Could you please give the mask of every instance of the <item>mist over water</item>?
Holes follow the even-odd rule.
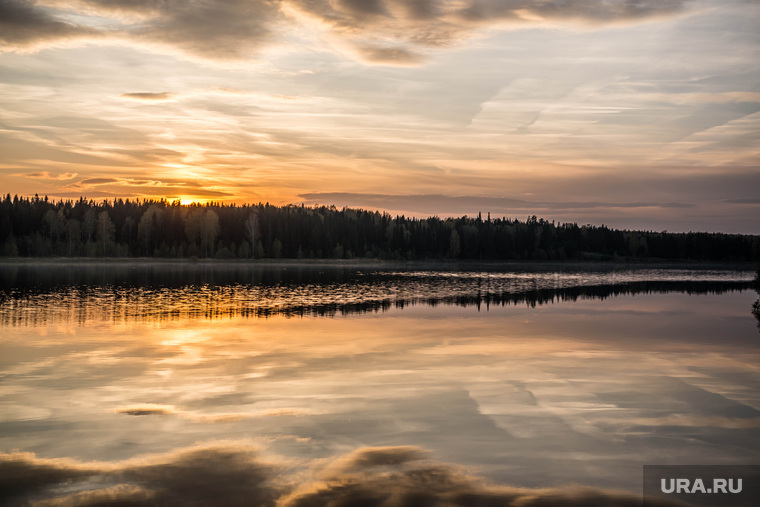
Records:
[[[65,505],[102,505],[108,502],[175,504],[212,501],[219,505],[324,505],[330,499],[352,505],[481,504],[487,500],[503,505],[578,504],[639,505],[642,464],[754,464],[760,456],[760,338],[752,313],[751,271],[607,268],[474,269],[467,271],[349,266],[154,265],[150,266],[4,266],[0,268],[0,478],[0,505],[35,505],[58,499]]]

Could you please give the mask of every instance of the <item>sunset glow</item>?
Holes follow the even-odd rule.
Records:
[[[169,201],[330,205],[378,209],[409,216],[472,216],[480,212],[523,219],[534,214],[552,220],[654,230],[760,233],[760,147],[759,4],[743,0],[673,0],[562,2],[471,0],[248,1],[166,2],[12,0],[0,3],[0,180],[3,194],[44,195],[57,199],[165,198]]]
[[[238,450],[252,444],[259,455],[273,457],[288,470],[270,470],[278,482],[307,483],[321,466],[368,447],[392,452],[397,446],[450,464],[439,468],[436,477],[455,464],[496,484],[536,488],[584,484],[585,502],[567,505],[637,505],[633,502],[588,502],[588,495],[611,489],[638,494],[641,464],[666,457],[688,463],[712,460],[734,463],[756,459],[760,418],[756,409],[757,333],[746,312],[753,295],[747,292],[651,293],[644,291],[620,296],[490,307],[449,303],[396,305],[380,311],[349,304],[337,317],[269,315],[264,319],[237,313],[246,304],[272,305],[285,311],[289,303],[301,309],[336,291],[310,283],[299,302],[297,283],[272,286],[190,286],[170,292],[157,291],[181,307],[184,315],[176,314],[144,287],[122,288],[113,309],[99,302],[113,296],[112,288],[92,288],[86,301],[77,299],[75,291],[46,293],[55,304],[39,306],[36,312],[13,308],[0,345],[8,377],[2,417],[8,429],[0,436],[0,458],[20,477],[37,478],[50,457],[67,456],[66,466],[100,466],[108,470],[150,460],[179,460],[181,465],[166,468],[180,478],[176,482],[196,496],[209,487],[216,502],[239,489],[214,485],[187,487],[208,474],[192,474],[193,467],[213,466],[217,475],[231,482],[256,465],[230,458],[216,460],[210,450],[181,460],[169,456],[222,445]],[[98,492],[123,477],[115,473],[84,485]],[[26,490],[48,492],[52,481],[25,480]],[[395,479],[416,493],[428,484]],[[360,479],[355,475],[338,482],[341,491]],[[112,495],[136,495],[128,488],[111,488]],[[38,452],[14,456],[5,450],[19,448]],[[371,469],[368,478],[386,477],[385,470]],[[457,506],[483,505],[465,496]],[[710,333],[719,328],[727,338],[716,341]],[[263,484],[240,480],[256,493]],[[250,496],[227,505],[249,505]],[[160,488],[162,483],[154,479],[145,488]],[[534,499],[546,489],[528,489]],[[61,486],[56,495],[75,495]],[[190,316],[200,300],[205,308]],[[230,311],[207,312],[215,305]],[[565,505],[555,497],[548,505]],[[434,493],[450,490],[451,482]]]

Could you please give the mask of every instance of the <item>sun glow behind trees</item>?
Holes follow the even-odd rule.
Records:
[[[85,200],[52,202],[44,198],[24,199],[7,195],[0,203],[0,255],[31,257],[140,257],[245,259],[258,258],[416,259],[477,260],[547,260],[684,259],[708,261],[752,261],[760,257],[760,236],[701,233],[680,234],[663,232],[616,230],[605,227],[571,223],[557,224],[532,216],[523,221],[517,219],[470,217],[442,219],[435,217],[420,219],[349,208],[291,206],[206,204],[185,206],[178,202],[117,200],[97,203]]]
[[[183,205],[211,202],[328,205],[386,211],[394,215],[454,217],[489,210],[499,216],[538,215],[556,221],[600,224],[635,229],[760,233],[760,213],[757,141],[760,123],[757,57],[760,4],[739,0],[615,0],[506,2],[493,0],[268,1],[134,2],[13,0],[0,3],[0,180],[3,193],[71,199],[179,199]]]

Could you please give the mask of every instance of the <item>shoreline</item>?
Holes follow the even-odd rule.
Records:
[[[0,267],[15,266],[80,267],[95,266],[133,267],[166,266],[230,267],[244,267],[251,268],[262,267],[285,268],[293,267],[304,268],[322,267],[326,268],[435,269],[450,271],[470,271],[474,269],[501,270],[528,268],[539,270],[584,269],[592,268],[597,270],[614,269],[687,269],[757,271],[757,265],[752,262],[744,262],[642,259],[638,260],[571,260],[563,261],[511,260],[507,261],[493,260],[396,260],[372,259],[188,259],[133,257],[118,258],[100,257],[95,258],[81,257],[10,257],[0,259]]]

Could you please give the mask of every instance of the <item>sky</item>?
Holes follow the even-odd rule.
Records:
[[[534,214],[549,220],[648,230],[760,233],[760,1],[751,0],[0,0],[0,192],[28,196],[37,193],[56,199],[166,198],[170,200],[350,206],[418,217],[478,215],[524,219]]]

